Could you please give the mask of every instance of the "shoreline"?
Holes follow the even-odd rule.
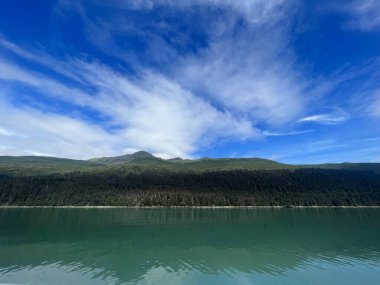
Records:
[[[56,208],[79,209],[123,209],[121,208],[128,209],[143,209],[164,208],[166,209],[171,208],[204,209],[262,209],[269,208],[278,209],[287,209],[308,208],[312,209],[325,208],[380,208],[380,206],[367,206],[363,205],[357,206],[288,206],[290,205],[284,206],[75,206],[71,205],[61,206],[33,206],[11,205],[0,205],[0,209],[17,208]]]

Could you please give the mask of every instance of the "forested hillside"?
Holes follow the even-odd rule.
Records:
[[[223,158],[205,158],[193,160],[179,158],[166,160],[154,156],[146,152],[138,152],[133,154],[114,157],[106,157],[87,160],[79,160],[45,157],[14,157],[6,156],[0,157],[0,205],[107,205],[130,206],[208,206],[215,205],[222,206],[305,205],[335,206],[339,205],[380,205],[380,163],[353,163],[306,165],[292,165],[259,158],[241,158],[237,159]]]
[[[339,170],[333,169],[257,170],[229,170],[196,172],[192,171],[148,170],[137,169],[126,171],[121,168],[94,172],[73,172],[64,174],[34,175],[25,176],[4,174],[0,175],[0,205],[88,205],[143,206],[240,206],[303,205],[307,206],[314,205],[324,206],[365,205],[371,206],[380,205],[380,174],[370,171]]]

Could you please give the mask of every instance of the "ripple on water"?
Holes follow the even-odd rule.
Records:
[[[201,284],[346,284],[380,284],[380,234],[379,230],[380,210],[334,211],[329,209],[307,210],[296,209],[278,210],[219,210],[215,211],[162,209],[147,211],[120,209],[94,209],[90,211],[77,209],[53,211],[44,209],[24,210],[20,213],[15,208],[12,212],[0,211],[0,283],[69,284]]]

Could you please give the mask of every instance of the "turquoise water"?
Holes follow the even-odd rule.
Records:
[[[167,284],[325,284],[380,284],[380,209],[158,209],[53,209],[0,209],[0,284]]]

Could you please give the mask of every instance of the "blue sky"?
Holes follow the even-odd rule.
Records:
[[[374,0],[330,1],[269,0],[192,0],[184,1],[162,0],[153,1],[127,0],[61,0],[49,1],[7,0],[2,2],[0,13],[0,155],[43,155],[85,159],[93,157],[119,155],[143,149],[161,157],[263,157],[289,163],[304,163],[380,161],[380,1]]]

